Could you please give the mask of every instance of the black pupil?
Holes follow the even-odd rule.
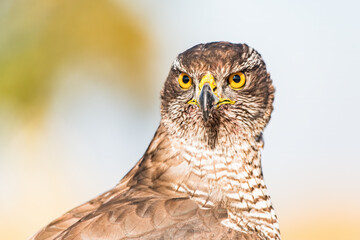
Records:
[[[189,76],[185,76],[187,75],[183,76],[183,80],[182,78],[183,82],[184,83],[186,84],[190,81]]]
[[[234,75],[233,80],[235,83],[239,83],[241,79],[239,75]]]

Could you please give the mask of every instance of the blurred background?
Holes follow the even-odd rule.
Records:
[[[111,188],[124,176],[143,154],[159,123],[159,93],[173,60],[177,54],[198,43],[222,40],[247,43],[261,53],[271,74],[276,88],[275,109],[270,123],[265,132],[265,149],[263,153],[263,168],[265,177],[279,220],[283,239],[302,240],[351,240],[359,239],[360,213],[360,155],[359,151],[360,95],[359,59],[360,55],[360,3],[355,1],[224,1],[110,0],[97,1],[93,0],[0,0],[0,239],[26,239],[61,214]]]

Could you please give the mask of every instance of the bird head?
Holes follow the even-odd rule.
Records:
[[[170,130],[182,135],[190,134],[196,135],[204,133],[211,138],[216,138],[220,132],[231,134],[259,136],[269,121],[273,107],[274,89],[264,62],[259,53],[245,44],[234,44],[227,42],[212,42],[214,43],[200,44],[195,46],[178,55],[172,65],[168,76],[161,93],[161,109],[162,121]]]

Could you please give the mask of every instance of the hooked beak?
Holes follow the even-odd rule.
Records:
[[[210,86],[207,82],[202,88],[201,93],[200,91],[199,102],[200,108],[202,112],[204,120],[207,121],[211,110],[218,101],[218,99],[215,95]]]
[[[200,92],[198,99],[192,99],[187,103],[190,104],[194,104],[198,106],[202,112],[204,121],[208,121],[210,113],[213,108],[216,108],[223,104],[233,104],[236,102],[235,101],[228,99],[219,97],[216,90],[217,89],[215,80],[213,76],[209,73],[202,77],[202,78],[199,84],[199,88]]]

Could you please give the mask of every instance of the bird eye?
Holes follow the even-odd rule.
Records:
[[[246,82],[246,78],[244,73],[242,72],[238,72],[230,75],[229,80],[229,84],[231,87],[232,88],[236,90],[240,89],[244,86]]]
[[[184,89],[186,89],[190,88],[192,84],[192,80],[190,76],[185,73],[181,73],[178,79],[180,87]]]

